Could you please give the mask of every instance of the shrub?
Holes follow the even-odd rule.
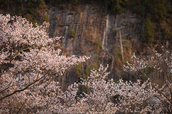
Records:
[[[76,73],[75,71],[76,76],[80,78],[81,76],[82,78],[82,63],[79,63],[79,64],[75,66],[75,67]]]
[[[32,15],[28,13],[25,15],[24,14],[24,18],[25,18],[30,21],[31,19],[32,21]]]
[[[72,29],[71,30],[70,28],[69,37],[74,38],[75,38],[76,32]]]
[[[43,15],[42,18],[42,20],[48,22],[48,15]]]
[[[165,28],[165,39],[168,40],[172,39],[172,33],[168,27],[166,30]]]
[[[101,48],[102,44],[101,40],[98,40],[95,44],[95,49],[97,50]]]
[[[37,21],[38,20],[34,19],[32,21],[33,27],[36,27]]]
[[[143,34],[145,38],[147,43],[149,44],[153,42],[154,40],[154,36],[155,32],[154,28],[154,24],[151,20],[150,17],[148,17],[145,19],[144,26],[144,30]]]

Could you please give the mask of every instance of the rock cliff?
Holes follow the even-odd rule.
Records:
[[[66,9],[60,9],[53,6],[49,11],[49,19],[50,25],[49,32],[50,36],[65,36],[61,43],[61,47],[63,51],[66,55],[84,55],[91,56],[91,60],[86,63],[86,66],[82,69],[84,69],[92,64],[96,61],[98,61],[97,64],[110,64],[111,77],[115,78],[116,76],[120,78],[120,73],[115,73],[115,67],[119,67],[118,62],[114,62],[115,59],[120,56],[114,56],[119,54],[124,60],[119,60],[123,61],[128,58],[131,56],[132,50],[134,50],[134,47],[139,47],[139,41],[141,40],[142,24],[141,20],[137,18],[135,14],[133,14],[129,11],[119,14],[115,16],[107,12],[105,8],[102,8],[98,6],[84,5],[83,7],[82,5],[77,7],[78,8],[74,10]],[[70,77],[68,80],[70,84],[75,80],[76,76],[75,77],[72,69],[71,71],[72,73],[69,72]],[[97,60],[95,59],[97,56]]]

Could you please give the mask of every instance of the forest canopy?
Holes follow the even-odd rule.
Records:
[[[145,15],[150,13],[155,18],[158,20],[163,20],[164,18],[169,16],[171,12],[171,4],[172,2],[169,0],[98,0],[100,1],[94,0],[17,0],[13,1],[5,0],[1,0],[0,3],[0,9],[8,9],[9,6],[17,6],[17,9],[22,9],[23,14],[24,13],[32,13],[31,10],[38,8],[45,8],[42,6],[46,5],[51,6],[59,6],[63,4],[71,4],[72,6],[76,6],[80,4],[100,4],[107,8],[107,10],[112,12],[113,13],[120,13],[126,9],[126,8],[131,10],[135,13],[145,16]],[[26,10],[23,12],[22,6],[26,6]],[[21,10],[17,10],[15,11],[20,12]],[[13,7],[12,10],[14,9]],[[34,15],[33,13],[32,15]]]
[[[49,11],[47,10],[53,6],[62,9],[68,8],[74,10],[80,5],[84,5],[89,4],[96,5],[94,4],[101,6],[101,8],[103,8],[105,12],[110,13],[114,15],[120,14],[128,10],[137,15],[137,17],[141,19],[143,23],[143,29],[144,27],[143,34],[142,32],[144,38],[143,42],[150,44],[155,42],[154,37],[158,38],[158,36],[163,43],[166,40],[170,40],[171,38],[171,34],[170,34],[172,26],[171,20],[172,14],[172,4],[171,0],[98,0],[100,1],[94,0],[14,0],[16,1],[8,0],[0,0],[0,5],[1,13],[4,14],[16,15],[21,16],[32,22],[35,27],[37,22],[40,26],[44,21],[49,21],[47,12]],[[163,26],[162,27],[160,23],[164,23],[164,22],[167,24]],[[165,26],[168,25],[168,27]]]

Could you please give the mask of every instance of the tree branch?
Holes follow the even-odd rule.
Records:
[[[12,93],[5,96],[1,98],[0,97],[0,101],[1,101],[15,94],[25,90],[29,88],[31,86],[45,77],[44,75],[42,78],[41,76],[41,78],[34,81],[28,85],[24,88],[19,90],[17,90]]]

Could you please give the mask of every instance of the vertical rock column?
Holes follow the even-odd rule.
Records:
[[[106,49],[107,43],[107,39],[109,31],[109,13],[106,18],[106,27],[104,31],[102,43],[102,49],[104,50],[108,50]]]

